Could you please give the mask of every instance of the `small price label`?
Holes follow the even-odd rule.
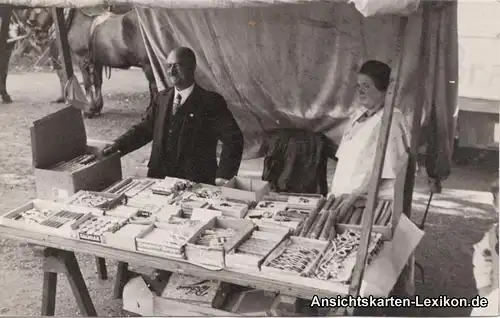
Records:
[[[67,190],[58,188],[53,188],[52,190],[53,196],[57,198],[61,198],[64,199],[69,197],[69,192]]]

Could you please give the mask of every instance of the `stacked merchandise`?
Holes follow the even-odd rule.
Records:
[[[222,197],[220,188],[177,179],[168,178],[158,181],[147,179],[127,179],[102,192],[79,191],[64,203],[36,200],[8,213],[0,218],[1,225],[35,232],[106,245],[118,249],[152,255],[159,257],[184,260],[203,267],[250,271],[263,276],[270,275],[273,279],[300,282],[314,286],[333,284],[345,284],[349,281],[355,263],[359,240],[359,230],[348,226],[359,226],[360,215],[366,203],[366,199],[361,198],[341,214],[342,198],[336,199],[332,196],[326,202],[323,197],[294,195],[265,195],[252,209],[248,204],[226,196]],[[380,199],[375,214],[375,224],[385,224],[392,219],[392,201]],[[382,243],[383,235],[374,229],[369,250],[371,259],[376,255]],[[220,211],[222,216],[191,219],[190,214],[196,208]]]
[[[197,197],[195,194],[188,192],[184,192],[183,194],[176,198],[173,204],[181,207],[184,216],[188,218],[190,218],[194,209],[199,208],[204,208],[209,206],[208,200]]]

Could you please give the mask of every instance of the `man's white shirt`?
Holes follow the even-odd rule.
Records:
[[[173,89],[175,89],[174,94],[174,100],[178,93],[179,94],[181,95],[181,101],[179,106],[184,104],[187,99],[191,94],[193,91],[194,87],[194,83],[189,87],[180,91],[176,88]]]

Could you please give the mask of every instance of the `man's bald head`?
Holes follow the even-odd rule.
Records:
[[[174,54],[180,59],[193,66],[193,68],[196,68],[196,57],[194,51],[187,47],[181,47],[176,49],[175,49],[170,53]]]
[[[175,49],[170,52],[167,58],[167,74],[171,81],[174,86],[180,90],[184,89],[190,86],[194,83],[194,75],[196,67],[196,58],[194,52],[190,48],[184,47],[180,47]]]

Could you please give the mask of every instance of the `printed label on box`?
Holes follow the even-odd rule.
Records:
[[[69,192],[67,190],[58,188],[54,188],[52,189],[53,195],[54,197],[59,198],[69,198]]]

